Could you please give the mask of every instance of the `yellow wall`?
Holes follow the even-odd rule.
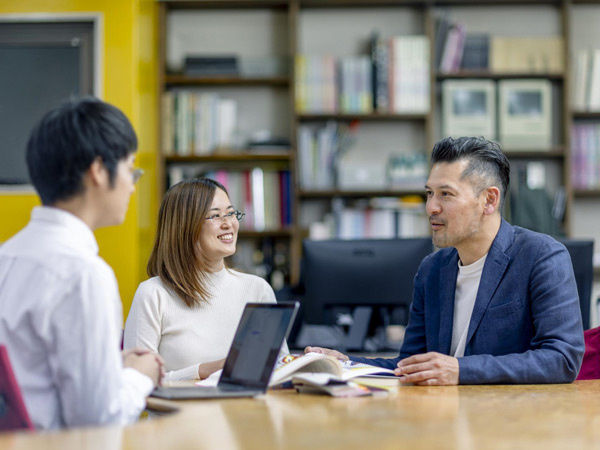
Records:
[[[157,6],[154,0],[32,0],[21,0],[17,2],[0,2],[0,14],[53,13],[101,13],[103,17],[102,44],[103,71],[102,75],[104,100],[117,106],[130,118],[139,137],[138,165],[146,170],[146,174],[140,181],[137,192],[133,199],[125,222],[119,226],[96,231],[101,256],[113,267],[118,280],[126,318],[137,285],[145,278],[142,269],[145,265],[153,237],[157,207],[156,186],[156,171],[157,139],[155,133],[157,120],[156,79],[156,30]],[[25,225],[29,219],[31,208],[39,203],[35,195],[2,193],[0,197],[0,242],[7,239]]]

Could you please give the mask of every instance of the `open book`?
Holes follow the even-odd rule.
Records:
[[[292,380],[296,375],[306,373],[326,373],[331,375],[331,379],[335,379],[341,381],[346,381],[356,377],[375,376],[383,376],[394,377],[393,370],[350,361],[341,361],[334,357],[318,353],[309,353],[307,354],[292,354],[281,356],[277,359],[275,367],[268,386],[274,386]]]

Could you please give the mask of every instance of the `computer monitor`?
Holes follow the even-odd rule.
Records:
[[[413,280],[422,259],[433,251],[431,238],[411,238],[407,239],[363,240],[303,240],[303,248],[301,274],[301,287],[304,292],[301,304],[301,316],[305,324],[326,325],[339,325],[338,321],[340,313],[354,313],[354,323],[348,334],[349,341],[346,348],[359,348],[366,334],[373,333],[376,328],[390,324],[406,325],[408,321],[408,310],[412,300]],[[359,331],[351,329],[356,326],[363,327]]]
[[[590,328],[590,305],[592,292],[593,278],[593,264],[594,240],[582,240],[561,238],[560,240],[566,247],[569,252],[571,258],[579,296],[583,326],[586,330]]]

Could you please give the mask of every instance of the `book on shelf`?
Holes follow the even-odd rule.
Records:
[[[295,110],[300,113],[334,113],[338,111],[345,113],[370,114],[374,111],[413,114],[428,113],[430,100],[429,95],[429,42],[427,37],[422,35],[398,36],[383,40],[376,33],[371,36],[369,55],[349,56],[336,59],[332,56],[297,55],[295,61]]]
[[[429,57],[429,41],[426,36],[418,35],[394,36],[390,43],[391,48],[390,99],[391,111],[395,113],[414,114],[425,113],[429,112],[430,94]]]
[[[455,73],[460,70],[473,71],[483,71],[488,69],[489,65],[489,44],[490,38],[488,33],[469,33],[463,23],[451,21],[447,10],[443,10],[441,14],[436,18],[435,41],[434,46],[435,56],[434,67],[442,73]]]
[[[165,91],[162,98],[162,145],[164,154],[168,156],[175,155],[181,156],[206,155],[214,153],[217,148],[232,148],[235,144],[235,133],[237,129],[237,103],[231,99],[222,98],[218,95],[213,93],[204,93],[188,90]]]
[[[290,226],[292,222],[291,176],[289,171],[258,167],[246,170],[235,170],[211,169],[199,164],[169,164],[168,169],[169,187],[183,180],[203,176],[216,180],[225,186],[234,207],[246,213],[242,226],[242,230],[255,231],[276,231]]]
[[[319,353],[309,353],[305,354],[294,354],[280,355],[276,362],[274,370],[268,386],[276,386],[291,380],[296,376],[308,374],[329,374],[331,378],[340,381],[347,381],[359,377],[395,377],[393,370],[356,362],[352,361],[341,361],[334,357]]]
[[[462,59],[460,69],[468,71],[484,71],[488,70],[489,64],[489,42],[490,38],[487,33],[467,33],[465,37]]]
[[[339,95],[340,101],[339,110],[343,113],[356,113],[367,114],[373,111],[372,70],[372,63],[368,56],[358,56],[356,57],[347,57],[339,59]]]
[[[336,235],[330,237],[341,239],[386,239],[401,238],[424,237],[429,235],[428,218],[425,209],[425,204],[421,196],[407,196],[398,198],[393,197],[387,198],[374,197],[365,205],[360,203],[352,207],[344,206],[339,207],[334,213]]]
[[[334,121],[327,121],[324,126],[317,126],[301,125],[298,130],[298,153],[300,186],[305,190],[316,189],[332,189],[336,183],[336,169],[341,156],[353,142],[346,135],[353,134],[356,128],[352,126]]]
[[[446,43],[447,38],[452,25],[449,18],[448,10],[444,9],[441,13],[435,20],[435,30],[434,53],[434,66],[436,69],[440,69],[443,56],[444,50]]]
[[[594,123],[577,123],[573,125],[571,137],[572,141],[571,162],[571,175],[572,183],[574,188],[583,190],[588,189],[597,189],[600,185],[600,124]]]
[[[186,75],[205,76],[209,76],[238,75],[238,61],[236,56],[232,55],[196,55],[192,56],[185,56],[184,71]]]
[[[384,39],[381,38],[378,33],[374,32],[371,37],[370,45],[372,72],[372,87],[373,109],[378,112],[382,113],[389,112],[389,47]]]
[[[299,54],[295,58],[295,103],[296,111],[303,113],[334,113],[338,111],[338,88],[337,84],[338,69],[336,68],[337,62],[335,58],[327,55],[323,56],[315,56]]]
[[[466,32],[466,28],[464,24],[460,23],[456,23],[451,26],[448,32],[441,61],[438,69],[442,72],[447,73],[457,72],[461,66]]]
[[[266,138],[254,138],[249,140],[247,144],[247,148],[249,152],[254,153],[282,153],[289,152],[291,147],[290,139],[286,138],[280,137],[268,137]]]
[[[589,90],[590,73],[590,69],[593,58],[593,52],[587,49],[580,49],[576,51],[574,60],[573,73],[573,90],[572,94],[573,100],[573,108],[578,111],[585,111],[589,109],[589,103],[588,103],[590,88]]]
[[[555,73],[559,74],[563,73],[565,64],[564,59],[564,40],[561,36],[538,37],[507,37],[493,36],[490,43],[490,71],[501,73],[539,73],[544,74]]]

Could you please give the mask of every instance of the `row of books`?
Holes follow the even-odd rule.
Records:
[[[257,231],[273,231],[282,229],[292,224],[292,194],[291,173],[286,170],[271,170],[257,167],[247,170],[207,170],[204,166],[194,165],[171,164],[168,169],[169,186],[171,186],[182,180],[203,176],[217,180],[226,187],[233,205],[238,209],[246,213],[240,230]]]
[[[581,111],[600,111],[600,49],[579,49],[575,54],[575,60],[573,77],[574,79],[573,104],[575,109]]]
[[[337,168],[339,159],[353,144],[357,124],[339,123],[335,121],[328,121],[324,126],[316,127],[307,125],[303,125],[298,128],[298,147],[299,181],[300,187],[305,190],[316,189],[329,189],[337,186]]]
[[[324,233],[321,229],[321,238],[358,239],[372,238],[381,239],[418,237],[429,236],[429,225],[424,202],[421,197],[409,196],[405,198],[374,198],[367,202],[350,206],[338,204],[333,206],[333,221],[330,222],[329,227]]]
[[[369,113],[373,112],[372,68],[370,59],[366,56],[347,57],[336,59],[331,56],[318,56],[296,55],[296,111],[301,112],[332,112],[353,113]]]
[[[371,55],[339,58],[328,56],[297,55],[295,67],[296,89],[296,110],[301,113],[370,113],[374,110],[389,113],[428,113],[430,100],[429,65],[429,44],[426,36],[398,36],[387,39],[382,39],[375,35],[371,38]]]
[[[234,100],[222,98],[218,94],[184,90],[164,92],[162,100],[162,146],[164,154],[168,156],[176,155],[181,156],[204,155],[212,154],[217,148],[230,148],[234,147],[234,141],[237,124],[237,104]]]
[[[571,166],[572,174],[572,184],[575,189],[592,189],[600,187],[600,124],[581,123],[573,125],[572,134],[572,141],[571,156],[572,162]]]
[[[436,19],[435,52],[435,67],[442,73],[453,73],[462,70],[488,70],[492,72],[513,73],[562,73],[564,69],[564,41],[561,36],[533,37],[516,37],[494,36],[484,33],[468,33],[464,24],[459,22],[452,22],[447,13],[443,13]]]

